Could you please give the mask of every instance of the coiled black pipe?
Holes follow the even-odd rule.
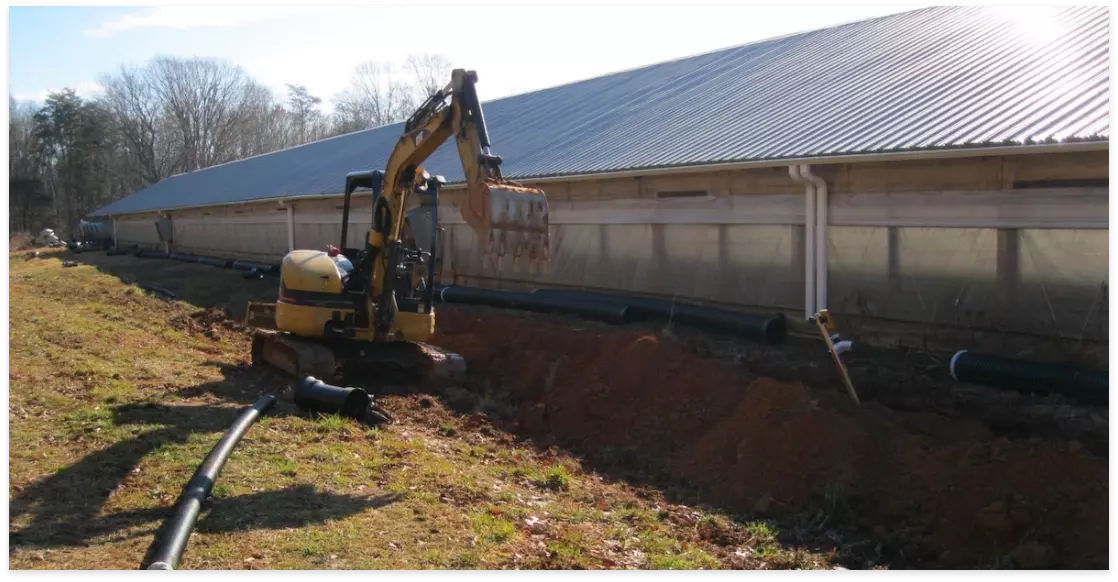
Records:
[[[182,554],[199,516],[203,502],[209,495],[215,482],[231,453],[247,431],[261,416],[276,403],[275,395],[265,394],[243,413],[209,453],[181,494],[172,517],[164,524],[163,532],[158,536],[150,550],[146,570],[173,570],[178,567]]]
[[[616,324],[620,324],[626,321],[627,306],[578,298],[552,297],[539,297],[524,293],[472,288],[455,285],[447,286],[435,285],[435,298],[445,303],[479,305],[554,314],[569,315]]]
[[[1060,394],[1087,404],[1107,406],[1108,402],[1108,372],[972,353],[963,349],[954,355],[949,364],[949,372],[955,380],[1039,395]]]
[[[722,309],[697,305],[691,303],[586,291],[541,288],[533,291],[532,296],[551,298],[579,298],[589,301],[608,303],[627,306],[627,321],[669,321],[705,330],[720,332],[775,344],[783,340],[787,332],[786,320],[782,313],[772,316],[753,315]]]

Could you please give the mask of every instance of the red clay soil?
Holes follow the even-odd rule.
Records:
[[[840,498],[854,504],[859,524],[884,536],[909,528],[926,532],[919,547],[922,563],[947,567],[974,567],[994,564],[1020,548],[1042,549],[1036,565],[1069,568],[1108,568],[1108,463],[1073,442],[997,438],[980,423],[925,413],[897,412],[869,402],[858,408],[842,394],[751,376],[744,366],[698,356],[678,341],[641,331],[485,310],[442,309],[435,343],[465,356],[475,378],[512,394],[520,404],[520,429],[534,437],[549,438],[590,454],[612,446],[636,451],[642,458],[660,460],[670,474],[696,485],[705,502],[748,513],[795,513],[811,507],[823,490],[846,491]]]

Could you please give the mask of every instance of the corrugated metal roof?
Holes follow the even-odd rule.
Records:
[[[919,10],[745,45],[484,103],[495,152],[504,157],[505,176],[520,179],[726,162],[781,159],[1045,141],[1109,140],[1109,13],[1107,8],[942,7]],[[104,215],[252,200],[341,192],[346,172],[383,166],[403,127],[397,123],[165,179],[98,211]],[[448,142],[424,166],[454,182],[463,179],[455,148]],[[484,71],[480,71],[480,91],[484,94]]]

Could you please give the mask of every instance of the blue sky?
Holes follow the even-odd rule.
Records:
[[[489,26],[484,29],[438,27],[438,23],[478,22],[477,8],[463,6],[429,7],[174,7],[158,7],[75,8],[13,7],[9,9],[9,93],[21,100],[40,100],[48,90],[71,87],[86,95],[96,95],[98,77],[125,64],[141,64],[158,55],[197,56],[225,58],[280,93],[285,83],[299,83],[327,101],[344,88],[355,65],[365,60],[387,60],[401,63],[409,53],[428,51],[446,55],[454,65],[478,70],[483,101],[752,41],[917,8],[892,6],[706,7],[498,6],[484,8]],[[412,28],[395,24],[417,22]]]

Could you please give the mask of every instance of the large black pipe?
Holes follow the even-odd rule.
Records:
[[[973,353],[962,349],[954,355],[949,364],[949,371],[954,380],[1038,395],[1060,394],[1087,404],[1106,406],[1108,402],[1108,372],[1085,369]]]
[[[168,258],[182,262],[195,263],[199,262],[199,257],[196,256],[178,253],[171,253]]]
[[[238,270],[249,271],[255,270],[267,275],[279,275],[281,267],[279,264],[269,264],[251,261],[234,261],[223,259],[190,255],[178,253],[169,253],[158,251],[141,250],[137,249],[134,255],[144,258],[167,258],[184,262],[205,264],[225,268],[234,268]],[[110,250],[107,254],[123,254],[128,251],[118,251]]]
[[[726,333],[775,344],[783,340],[787,332],[786,320],[782,313],[772,316],[753,315],[683,302],[587,291],[540,288],[533,291],[532,295],[544,298],[579,298],[583,300],[628,306],[627,321],[667,321],[706,330]]]
[[[275,395],[265,394],[241,415],[207,456],[181,494],[173,515],[164,525],[163,532],[157,537],[149,553],[146,570],[173,570],[178,567],[182,554],[199,516],[203,502],[209,495],[216,480],[234,448],[253,424],[276,403]]]
[[[209,257],[198,257],[197,263],[215,266],[226,268],[232,268],[232,261],[228,260]]]
[[[165,252],[157,251],[153,251],[141,250],[136,252],[136,256],[144,258],[169,258],[169,254]]]
[[[444,303],[468,304],[564,315],[569,315],[616,324],[626,323],[627,306],[612,303],[600,302],[578,298],[532,296],[533,294],[472,288],[453,285],[435,287],[435,296]]]
[[[371,399],[368,393],[361,388],[341,387],[328,384],[312,376],[307,376],[297,383],[294,392],[294,400],[297,406],[304,409],[329,414],[338,414],[342,416],[359,420],[363,420],[369,409]]]

